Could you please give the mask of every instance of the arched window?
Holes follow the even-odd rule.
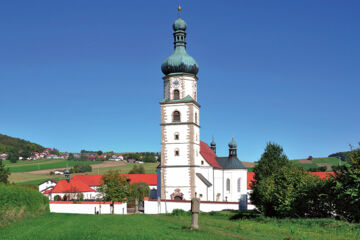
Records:
[[[241,178],[238,178],[237,183],[237,192],[240,192],[241,190]]]
[[[179,156],[179,149],[175,149],[175,156]]]
[[[226,190],[230,192],[230,179],[227,179],[226,182]]]
[[[178,91],[177,89],[173,91],[173,99],[175,100],[179,100],[180,98],[180,94],[179,89]]]
[[[174,111],[173,114],[173,122],[180,122],[180,112],[178,111]]]
[[[177,140],[179,140],[179,133],[175,133],[174,135],[174,139]]]

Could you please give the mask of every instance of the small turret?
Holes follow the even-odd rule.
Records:
[[[212,137],[212,142],[210,143],[210,147],[215,154],[216,152],[216,144],[214,140],[214,137]]]
[[[236,157],[237,157],[237,144],[233,137],[231,142],[228,144],[229,148],[229,158]]]

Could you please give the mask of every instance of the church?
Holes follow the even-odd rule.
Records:
[[[187,45],[186,23],[180,16],[181,7],[179,5],[179,18],[173,23],[174,51],[162,64],[161,69],[164,75],[163,79],[164,85],[163,99],[160,103],[161,111],[161,163],[157,170],[158,198],[162,200],[190,200],[197,195],[201,201],[232,202],[238,202],[246,199],[247,189],[247,168],[238,160],[237,144],[233,138],[228,145],[228,155],[224,157],[217,157],[216,152],[216,144],[213,140],[209,145],[200,140],[200,105],[198,101],[197,87],[199,67],[195,59],[188,54],[186,49]]]

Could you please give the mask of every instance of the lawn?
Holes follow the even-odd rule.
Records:
[[[192,231],[188,228],[191,222],[191,216],[153,215],[83,215],[61,214],[48,214],[31,219],[21,221],[17,223],[0,228],[0,235],[2,240],[15,239],[47,239],[51,240],[64,239],[102,239],[107,240],[136,239],[175,239],[216,239],[250,239],[254,240],[261,239],[324,239],[328,240],[347,239],[360,239],[360,229],[359,225],[328,219],[300,219],[290,220],[286,219],[280,220],[264,218],[229,220],[229,218],[236,213],[226,213],[224,214],[220,213],[213,216],[209,214],[201,214],[199,218],[200,230]]]
[[[154,174],[156,173],[156,169],[159,164],[160,163],[146,163],[142,164],[128,164],[120,166],[111,167],[107,167],[95,169],[93,169],[91,174],[103,174],[110,170],[116,170],[120,171],[121,174],[128,174],[131,169],[136,165],[139,166],[143,166],[146,174]]]
[[[26,172],[40,170],[45,170],[49,169],[62,168],[71,167],[77,164],[86,164],[90,165],[103,163],[102,161],[98,161],[94,162],[90,161],[70,161],[63,159],[58,160],[52,159],[38,159],[40,160],[23,161],[19,161],[16,163],[11,163],[7,161],[5,162],[5,166],[9,168],[11,173],[22,172]]]

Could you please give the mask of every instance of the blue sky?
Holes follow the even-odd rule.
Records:
[[[227,155],[227,144],[233,134],[238,142],[239,159],[247,161],[258,161],[267,141],[280,143],[290,158],[317,157],[348,149],[348,144],[356,144],[360,139],[360,113],[359,109],[360,63],[359,1],[306,0],[300,1],[241,1],[237,0],[217,1],[197,1],[183,0],[183,17],[188,25],[188,51],[200,65],[198,93],[201,110],[201,139],[209,143],[213,134],[218,146],[218,155]],[[33,141],[48,147],[56,147],[62,151],[78,151],[82,149],[110,151],[160,151],[160,107],[158,103],[163,98],[161,62],[172,53],[172,23],[177,17],[177,0],[139,1],[82,1],[24,1],[14,0],[0,2],[0,133]]]

